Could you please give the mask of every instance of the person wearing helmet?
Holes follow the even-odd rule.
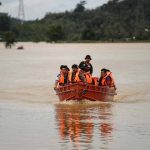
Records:
[[[89,72],[92,76],[93,71],[93,67],[91,63],[90,62],[92,59],[90,55],[86,55],[85,60],[86,61],[82,61],[79,65],[80,70],[82,68],[84,68],[86,72]]]

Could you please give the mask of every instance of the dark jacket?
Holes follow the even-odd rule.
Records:
[[[82,61],[79,65],[80,70],[82,68],[84,68],[86,71],[87,73],[89,70],[91,75],[93,72],[93,67],[91,63],[88,64],[84,61]]]

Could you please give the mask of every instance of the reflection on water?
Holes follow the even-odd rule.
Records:
[[[80,104],[58,104],[56,105],[36,103],[16,103],[8,101],[0,101],[0,150],[20,150],[49,150],[53,149],[60,150],[125,150],[149,150],[150,144],[150,103],[146,102],[146,101],[134,103],[111,103],[91,104],[93,103],[87,104],[84,103]]]
[[[60,104],[56,105],[56,117],[58,128],[59,134],[63,144],[63,147],[68,146],[67,142],[70,141],[71,145],[70,149],[75,148],[79,149],[81,148],[90,149],[97,148],[104,149],[108,149],[110,143],[112,142],[113,138],[113,123],[112,104],[110,103],[101,103],[103,104],[93,105],[82,105],[78,104],[74,105],[70,105]]]

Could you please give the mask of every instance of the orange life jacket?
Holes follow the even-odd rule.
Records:
[[[79,77],[79,69],[76,74],[73,82],[81,82],[80,78]],[[72,73],[74,72],[69,72],[69,81],[72,82]]]
[[[86,73],[85,74],[85,75],[87,83],[92,84],[92,75],[88,72]]]
[[[64,77],[64,74],[62,72],[60,73],[60,77],[59,77],[59,85],[65,84],[65,77]],[[69,74],[69,73],[68,73]],[[67,77],[68,78],[68,77]],[[68,79],[67,79],[68,80]],[[68,82],[68,81],[67,81]]]
[[[93,85],[98,86],[98,78],[96,77],[92,77],[93,83]]]
[[[60,72],[59,84],[64,84],[64,75],[61,73]]]
[[[115,84],[114,79],[112,75],[112,72],[107,72],[107,75],[104,77],[103,78],[101,82],[101,85],[104,86],[108,86],[106,80],[107,77],[110,77],[111,79],[110,87],[115,87]]]

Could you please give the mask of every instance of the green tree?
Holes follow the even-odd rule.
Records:
[[[3,32],[10,30],[10,21],[11,21],[9,16],[6,14],[0,13],[0,31]]]
[[[53,42],[51,41],[57,42],[55,41],[62,40],[64,38],[64,34],[62,28],[62,26],[60,25],[53,25],[49,26],[47,33],[48,39],[48,41],[50,41]]]
[[[81,2],[77,4],[75,10],[74,8],[74,12],[82,12],[86,9],[85,8],[86,1],[79,1]]]
[[[13,44],[14,45],[16,41],[16,36],[14,32],[8,31],[4,33],[4,37],[5,45],[6,48],[11,48]]]
[[[107,41],[130,40],[134,39],[139,40],[150,40],[150,0],[110,0],[105,4],[95,9],[85,9],[86,1],[82,0],[75,7],[74,11],[69,11],[58,13],[50,13],[46,14],[44,18],[39,20],[26,21],[22,25],[18,19],[11,18],[6,14],[0,12],[0,35],[2,38],[5,31],[11,31],[15,33],[18,40],[23,41],[54,41],[63,40],[69,42],[69,41],[92,40],[105,40]]]
[[[83,31],[81,35],[81,39],[84,40],[95,40],[95,36],[96,36],[95,32],[91,29],[87,29],[83,30]]]

